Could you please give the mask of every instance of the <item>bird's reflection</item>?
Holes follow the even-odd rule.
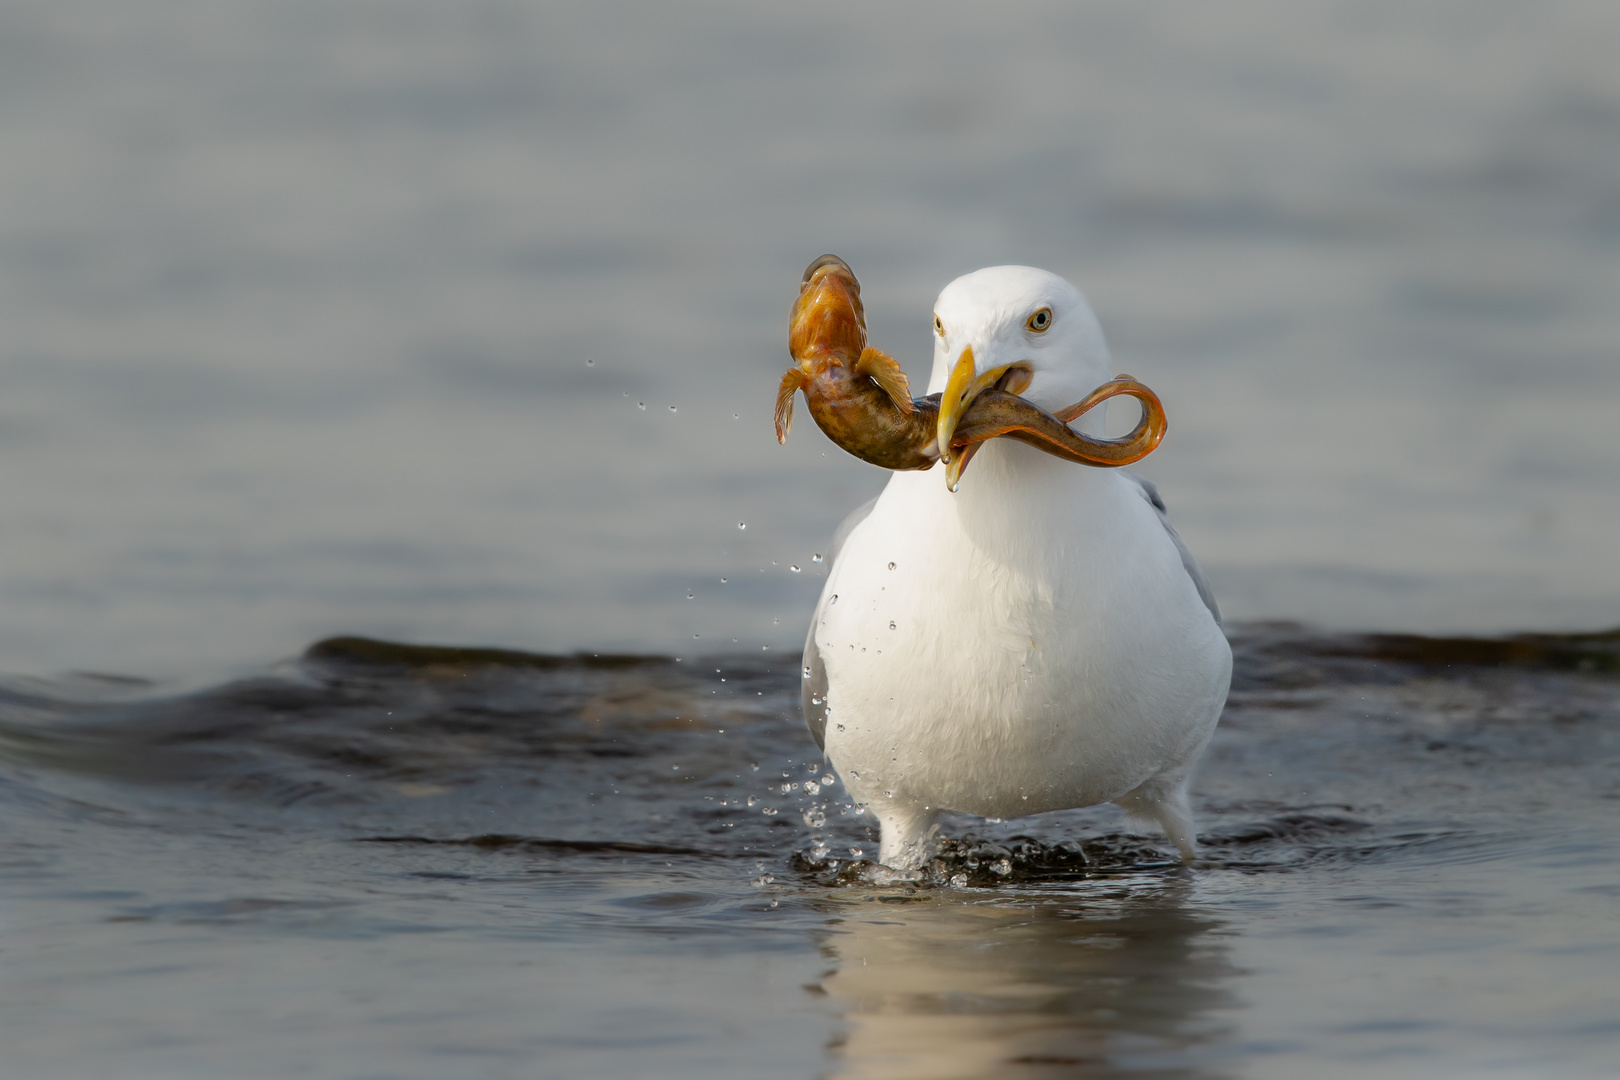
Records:
[[[909,897],[866,893],[828,898],[830,922],[822,947],[833,964],[820,985],[846,1024],[831,1049],[839,1064],[830,1075],[842,1078],[926,1078],[1100,1076],[1205,1077],[1219,1074],[1199,1051],[1231,1035],[1224,1013],[1237,1002],[1226,985],[1232,974],[1219,922],[1193,913],[1184,901],[1185,881],[1143,889],[1086,882],[1059,892],[931,892]]]

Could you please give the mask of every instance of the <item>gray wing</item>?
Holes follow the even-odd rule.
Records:
[[[827,709],[827,675],[815,637],[826,602],[825,594],[818,604],[812,617],[803,653],[803,676],[801,690],[801,701],[806,724],[819,748],[825,750],[825,732]],[[830,572],[842,546],[852,530],[868,517],[877,501],[875,497],[852,511],[838,527],[834,535],[827,559]]]
[[[1221,615],[1212,590],[1190,552],[1169,520],[1166,506],[1155,484],[1135,473],[1123,472],[1124,476],[1135,482],[1140,488],[1144,497],[1155,509],[1166,531],[1178,550],[1184,567],[1192,580],[1200,597],[1217,622],[1221,623]]]

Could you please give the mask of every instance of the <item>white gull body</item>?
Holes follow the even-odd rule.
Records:
[[[1004,818],[1110,802],[1161,826],[1186,860],[1194,855],[1195,834],[1186,794],[1190,773],[1217,724],[1230,684],[1231,656],[1210,591],[1167,519],[1153,486],[1126,472],[1071,464],[1006,438],[982,446],[953,495],[940,468],[894,474],[880,496],[844,524],[806,643],[804,701],[807,721],[849,790],[881,822],[881,862],[913,869],[933,855],[936,816],[943,809]],[[1033,372],[1023,396],[1050,411],[1071,404],[1111,377],[1106,343],[1086,300],[1063,278],[1028,267],[993,267],[958,279],[942,290],[936,308],[936,351],[929,393],[943,390],[955,359],[971,346],[979,373],[1021,362]],[[1033,330],[1030,319],[1048,308],[1045,332]]]

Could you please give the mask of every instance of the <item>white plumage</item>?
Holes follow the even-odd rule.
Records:
[[[1194,854],[1194,833],[1186,795],[1187,780],[1220,715],[1229,686],[1232,658],[1206,585],[1168,522],[1152,486],[1128,473],[1069,464],[1009,439],[984,444],[953,495],[939,469],[895,473],[879,498],[846,521],[806,643],[806,718],[851,793],[882,823],[881,861],[894,867],[913,868],[932,855],[934,820],[941,809],[1009,817],[1112,801],[1161,825],[1186,859]],[[1026,267],[994,267],[958,279],[940,293],[932,392],[943,390],[955,360],[971,347],[978,372],[1023,363],[1033,375],[1022,396],[1052,411],[1077,400],[1111,376],[1104,338],[1083,296],[1056,275]],[[1052,312],[1043,333],[1031,328],[1030,317],[1044,307]]]

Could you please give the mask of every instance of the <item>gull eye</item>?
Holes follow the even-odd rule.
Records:
[[[1026,321],[1026,328],[1035,333],[1044,333],[1051,325],[1053,316],[1050,308],[1043,307],[1031,315]]]
[[[942,320],[936,313],[934,319],[934,327],[936,334],[942,338],[945,336],[945,331]]]

